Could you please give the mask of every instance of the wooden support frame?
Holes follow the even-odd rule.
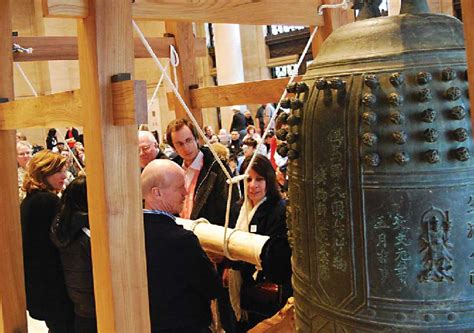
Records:
[[[230,23],[260,25],[273,24],[302,25],[324,25],[323,18],[317,15],[317,11],[322,0],[295,0],[291,2],[280,0],[262,0],[258,1],[238,0],[205,0],[201,1],[177,0],[173,1],[161,0],[135,0],[133,7],[133,18],[137,20],[189,21],[196,22]],[[43,0],[43,11],[46,17],[77,18],[86,18],[89,11],[87,0]]]
[[[27,332],[26,310],[21,229],[19,210],[17,174],[16,147],[16,138],[14,130],[0,130],[0,170],[2,175],[0,183],[0,208],[2,212],[0,220],[0,332]],[[0,14],[0,97],[12,100],[14,96],[13,87],[13,62],[11,49],[12,41],[12,0],[0,0],[1,7]]]
[[[143,218],[139,175],[137,127],[133,125],[114,126],[113,121],[113,107],[111,87],[111,77],[118,73],[133,73],[132,15],[131,0],[116,0],[112,7],[109,0],[91,0],[88,17],[78,22],[80,76],[84,107],[87,111],[84,120],[84,137],[88,152],[87,158],[89,217],[91,226],[94,284],[101,287],[95,289],[96,310],[99,332],[150,332]]]
[[[461,0],[462,11],[463,15],[464,27],[464,31],[467,61],[468,65],[468,75],[471,80],[471,84],[469,84],[469,96],[474,96],[474,84],[472,84],[472,79],[474,75],[474,18],[468,14],[474,13],[474,2],[471,0]],[[471,122],[474,129],[474,117],[471,105]]]
[[[205,108],[223,106],[228,106],[244,104],[262,104],[278,102],[290,78],[281,78],[279,79],[264,80],[249,82],[211,87],[207,87],[190,90],[191,108]],[[171,110],[175,108],[174,96],[172,92],[167,94],[168,105]],[[300,82],[303,76],[296,76],[294,82]]]
[[[78,60],[78,56],[77,37],[69,37],[43,36],[41,37],[13,37],[13,42],[25,48],[33,48],[33,53],[14,53],[13,58],[15,62],[36,61],[65,60]],[[169,58],[170,51],[169,47],[176,44],[174,37],[149,37],[147,40],[157,56],[161,58]],[[149,58],[151,57],[141,42],[138,38],[134,38],[134,55],[136,59],[141,58]],[[195,38],[194,43],[196,56],[201,57],[207,56],[207,48],[205,38]]]

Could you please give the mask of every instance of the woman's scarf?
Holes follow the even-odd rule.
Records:
[[[241,319],[246,320],[247,316],[246,312],[241,309],[240,298],[241,287],[243,282],[241,274],[239,270],[229,269],[229,292],[231,305],[234,311],[237,321],[240,321]],[[252,208],[249,200],[245,200],[240,210],[238,218],[236,224],[235,229],[237,229],[248,232],[249,230],[249,225],[255,213],[261,204],[265,202],[267,198],[265,197]]]

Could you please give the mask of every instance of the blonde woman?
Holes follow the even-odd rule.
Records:
[[[63,271],[58,250],[51,241],[49,237],[50,226],[57,211],[60,199],[57,195],[63,188],[66,177],[66,158],[48,150],[44,150],[33,156],[28,165],[23,184],[23,189],[27,194],[21,205],[21,217],[24,263],[27,309],[32,318],[45,321],[50,333],[65,333],[74,332],[74,316],[73,307],[66,290]]]

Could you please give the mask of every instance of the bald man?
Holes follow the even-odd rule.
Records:
[[[175,216],[182,210],[186,193],[185,186],[184,171],[175,163],[168,160],[161,159],[151,161],[144,169],[141,176],[143,197],[145,203],[144,220],[150,314],[152,332],[167,333],[210,333],[211,316],[210,301],[216,297],[220,286],[219,279],[209,259],[201,247],[197,238],[192,232],[184,229],[175,222]]]
[[[168,157],[160,150],[158,141],[152,133],[148,131],[139,131],[138,134],[139,154],[140,168],[143,169],[147,164],[156,159],[168,159]]]

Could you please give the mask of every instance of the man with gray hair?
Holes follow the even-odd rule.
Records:
[[[151,326],[151,332],[200,333],[210,333],[211,316],[210,301],[216,297],[221,283],[211,262],[201,247],[198,238],[190,231],[186,230],[175,222],[175,216],[182,210],[186,193],[184,172],[181,167],[172,161],[162,159],[152,161],[145,167],[141,175],[142,191],[145,204],[144,215],[145,243],[146,250],[148,285]]]
[[[148,131],[138,131],[139,153],[140,166],[141,170],[150,162],[156,159],[168,159],[168,157],[160,150],[158,141],[152,133]]]

